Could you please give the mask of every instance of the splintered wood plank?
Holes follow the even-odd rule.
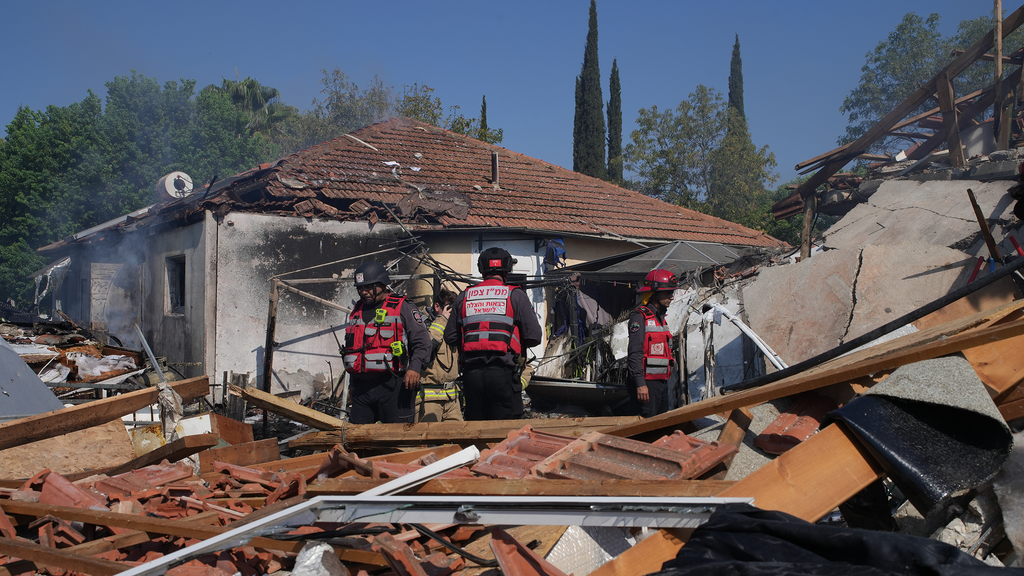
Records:
[[[231,394],[242,397],[249,403],[320,430],[332,430],[344,427],[345,422],[341,420],[291,401],[282,399],[251,386],[244,388],[232,385],[228,388]]]
[[[53,515],[68,521],[130,529],[155,534],[176,536],[189,538],[208,539],[230,530],[231,526],[205,526],[183,521],[55,505],[50,505],[33,502],[5,501],[4,508],[7,513],[39,517]],[[249,545],[259,548],[297,553],[302,549],[303,541],[280,541],[262,537],[255,537],[250,540]]]
[[[110,576],[129,569],[132,565],[77,554],[63,550],[44,546],[25,540],[0,537],[0,554],[34,562],[38,564],[60,568],[66,570],[97,576]]]
[[[289,449],[305,449],[328,448],[344,442],[346,448],[419,445],[434,443],[458,443],[500,442],[505,439],[510,431],[518,430],[528,425],[535,430],[577,437],[589,432],[624,423],[638,422],[641,418],[637,416],[609,417],[476,421],[455,421],[408,424],[347,424],[344,430],[323,431],[311,433],[289,442]]]
[[[842,424],[832,424],[722,492],[719,497],[753,497],[755,506],[762,509],[782,511],[810,522],[815,522],[870,484],[884,476],[883,468]]]
[[[199,434],[184,437],[159,447],[152,451],[134,459],[122,465],[103,471],[107,476],[113,476],[158,463],[164,460],[175,462],[215,446],[219,443],[219,436],[215,434]]]
[[[59,436],[0,450],[0,475],[5,479],[29,478],[45,468],[65,476],[81,472],[92,474],[104,469],[119,465],[136,457],[129,434],[120,418],[106,423]]]
[[[1024,356],[1018,352],[1024,348],[1024,336],[1014,337],[984,346],[968,349],[962,352],[993,396],[998,396],[1024,380]],[[922,318],[913,324],[919,329],[924,329],[1004,305],[1022,297],[1015,284],[1007,277],[966,297],[956,301]],[[1002,321],[1016,319],[1018,313],[999,320]]]
[[[664,530],[658,530],[631,548],[625,551],[596,570],[590,573],[590,576],[632,576],[640,574],[648,574],[660,571],[664,562],[674,559],[684,545],[683,541],[668,531]]]
[[[548,554],[568,527],[566,526],[538,526],[523,525],[519,526],[508,527],[504,530],[519,542],[524,543],[539,541],[537,547],[532,549],[534,553],[543,558]],[[490,545],[492,538],[489,530],[462,548],[483,559],[494,560],[494,555]],[[497,569],[478,566],[467,558],[465,570],[460,573],[465,576],[475,576],[483,574],[495,574]]]
[[[971,348],[988,345],[1024,334],[1024,319],[974,330],[969,329],[1003,318],[1024,306],[1024,299],[987,311],[911,334],[829,361],[822,365],[767,385],[709,399],[676,409],[635,423],[622,425],[602,430],[606,434],[627,437],[647,432],[668,430],[698,418],[739,408],[754,406],[768,401],[818,389],[835,384],[850,382],[868,375],[920,361],[944,356]]]
[[[153,387],[114,396],[109,398],[24,418],[0,424],[0,450],[85,429],[117,419],[157,402],[157,389]],[[209,379],[206,375],[169,384],[186,402],[207,394],[209,390]]]
[[[217,461],[244,466],[249,466],[256,463],[276,460],[280,458],[278,441],[275,437],[262,440],[244,443],[226,447],[209,449],[199,453],[200,473],[213,472],[213,462]]]
[[[453,478],[449,479],[437,478],[404,492],[408,495],[488,495],[511,496],[644,496],[699,497],[714,496],[733,486],[736,482],[716,480],[681,480],[675,481],[605,480],[535,479]],[[310,496],[356,494],[372,488],[387,481],[354,476],[345,478],[330,478],[307,486],[307,492]]]

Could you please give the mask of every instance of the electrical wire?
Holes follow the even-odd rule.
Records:
[[[455,545],[438,534],[432,531],[420,524],[413,523],[409,525],[417,531],[463,557],[481,566],[488,567],[498,567],[499,563],[495,560],[490,560],[479,557]]]

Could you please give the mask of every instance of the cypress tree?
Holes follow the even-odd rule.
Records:
[[[735,109],[741,117],[745,120],[745,114],[743,98],[743,88],[742,65],[740,53],[740,46],[738,38],[738,34],[736,34],[735,42],[732,53],[730,67],[730,73],[728,81],[729,99],[729,106]]]
[[[574,170],[598,178],[607,178],[607,170],[605,162],[605,133],[604,110],[598,59],[598,38],[596,0],[591,0],[589,16],[589,26],[581,74],[577,80],[577,109],[574,127]]]
[[[485,94],[482,98],[481,112],[480,114],[479,137],[480,140],[486,141],[488,133],[487,118],[486,114],[487,112],[486,98]]]
[[[582,117],[581,110],[581,104],[582,98],[580,77],[577,75],[575,83],[575,108],[574,117],[573,140],[573,171],[580,172],[580,148],[579,144],[581,131],[581,121]]]
[[[621,92],[617,60],[613,60],[613,65],[610,78],[609,89],[609,99],[607,107],[608,137],[608,146],[607,179],[614,183],[621,183],[623,166],[622,153],[622,125]]]

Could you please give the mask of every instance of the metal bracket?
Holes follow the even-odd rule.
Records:
[[[458,508],[454,515],[455,520],[459,522],[472,523],[477,523],[479,520],[479,515],[473,511],[473,506],[469,505],[463,505]]]

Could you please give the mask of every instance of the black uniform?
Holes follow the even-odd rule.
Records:
[[[467,356],[463,351],[463,305],[466,295],[463,291],[453,304],[451,316],[445,330],[444,339],[451,347],[459,346],[466,420],[520,419],[523,413],[522,388],[516,365],[516,355],[511,351],[504,352],[476,353]],[[509,293],[514,326],[518,328],[523,354],[528,348],[541,344],[543,333],[528,295],[520,289],[514,289]]]
[[[352,397],[352,406],[349,416],[349,422],[356,424],[365,424],[380,421],[384,423],[412,423],[414,419],[413,390],[406,389],[404,385],[405,370],[399,372],[350,374],[350,393]],[[406,369],[422,373],[430,361],[431,343],[429,335],[423,324],[423,315],[410,301],[404,300],[400,309],[400,316],[409,349],[409,359]],[[383,301],[373,306],[363,306],[362,317],[365,322],[371,322],[377,309],[383,305]]]
[[[629,375],[627,382],[627,388],[630,398],[628,410],[629,414],[642,416],[646,418],[666,412],[669,406],[668,401],[668,381],[645,379],[644,354],[645,318],[642,312],[638,309],[633,311],[628,321],[628,337],[627,359]],[[647,386],[649,395],[649,402],[641,403],[638,398],[637,387]],[[655,313],[659,322],[664,323],[667,310],[660,310],[652,304],[647,307]]]

